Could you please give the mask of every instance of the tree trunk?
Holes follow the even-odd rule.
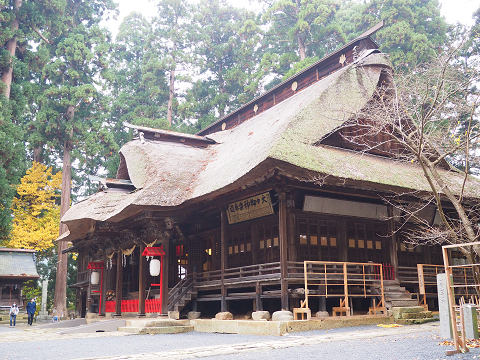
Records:
[[[167,119],[169,123],[170,126],[172,126],[172,118],[173,108],[172,110],[173,104],[174,93],[175,73],[175,58],[173,58],[173,63],[171,66],[170,76],[169,93],[169,98],[167,108]],[[174,42],[173,46],[173,50],[171,51],[175,52],[176,50],[176,45]]]
[[[303,61],[306,57],[306,48],[304,38],[303,40],[301,36],[299,32],[297,35],[298,48],[300,59],[300,61]]]
[[[170,79],[169,94],[169,98],[167,108],[167,119],[170,126],[172,126],[173,101],[174,95],[174,88],[175,74],[175,70],[171,70],[170,73]]]
[[[302,38],[300,29],[296,33],[298,48],[300,59],[300,61],[303,61],[306,57],[306,50],[305,39]],[[301,5],[299,0],[296,0],[296,11],[297,17],[300,10]]]
[[[13,77],[13,65],[11,65],[2,75],[1,81],[5,83],[5,87],[4,94],[6,98],[10,98],[11,85]],[[14,58],[17,44],[17,37],[15,36],[6,42],[6,49],[9,53],[11,57],[10,62],[11,64]],[[17,16],[19,8],[21,7],[23,0],[14,0],[14,8],[15,18],[13,22],[11,27],[14,32],[19,29],[19,21]]]
[[[39,147],[36,147],[33,151],[33,161],[37,162],[38,163],[43,163],[42,159],[43,149],[40,145]]]
[[[66,295],[68,260],[68,255],[61,252],[67,248],[67,241],[59,241],[58,248],[57,270],[53,311],[54,316],[67,317]],[[60,220],[70,207],[71,183],[71,151],[72,147],[71,140],[73,136],[73,130],[70,134],[69,140],[65,141],[64,145],[62,181]],[[69,106],[66,115],[69,121],[73,120],[74,112],[75,111],[73,106]],[[67,226],[60,222],[60,229],[59,234],[61,235],[67,232]]]

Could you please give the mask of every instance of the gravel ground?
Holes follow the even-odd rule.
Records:
[[[4,360],[23,359],[33,360],[48,359],[80,359],[111,356],[115,355],[120,356],[167,351],[213,345],[263,342],[271,340],[292,339],[308,336],[344,333],[346,340],[322,343],[317,345],[305,345],[281,349],[208,357],[209,360],[223,359],[227,360],[248,359],[260,359],[268,360],[289,358],[297,360],[308,359],[342,359],[356,360],[361,359],[404,359],[408,360],[419,359],[447,359],[444,352],[452,347],[438,345],[441,340],[436,331],[426,331],[412,334],[384,336],[375,338],[355,340],[348,340],[348,333],[376,329],[376,325],[356,327],[298,333],[291,333],[282,337],[200,333],[194,332],[184,334],[142,335],[133,335],[118,337],[111,337],[76,339],[68,340],[60,339],[53,341],[31,341],[12,343],[0,343],[0,359]],[[472,359],[480,359],[480,349],[471,349],[471,353],[449,356],[447,360]],[[17,331],[22,331],[22,327],[12,328],[0,326],[0,338],[7,336],[15,336]],[[36,336],[32,331],[31,336]]]
[[[257,359],[268,360],[281,359],[310,360],[317,359],[340,360],[415,360],[437,360],[442,359],[447,360],[480,359],[480,349],[471,349],[469,353],[446,356],[444,351],[452,349],[454,347],[443,346],[437,345],[443,340],[434,335],[430,331],[413,334],[381,337],[373,339],[349,340],[338,342],[323,343],[318,345],[307,345],[300,347],[296,347],[253,353],[209,357],[208,360],[250,360]]]

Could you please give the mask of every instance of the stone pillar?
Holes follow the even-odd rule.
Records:
[[[43,280],[42,283],[42,291],[41,304],[41,308],[40,315],[48,315],[46,309],[47,298],[48,286],[48,280]]]
[[[475,305],[471,304],[466,304],[462,306],[464,322],[465,330],[465,335],[467,339],[479,339],[477,312]]]
[[[122,300],[123,282],[123,255],[121,251],[120,250],[117,254],[117,270],[116,277],[115,300],[116,300],[115,307],[115,317],[120,317],[122,316],[121,305]]]
[[[438,300],[439,306],[440,328],[440,333],[441,337],[451,339],[453,338],[452,328],[451,325],[450,310],[448,298],[448,289],[447,291],[448,284],[446,274],[442,273],[443,274],[437,274],[437,282]]]
[[[146,257],[142,256],[145,246],[142,241],[140,246],[139,257],[139,305],[137,317],[145,317],[145,310],[146,288]]]
[[[48,287],[48,280],[43,280],[42,283],[42,290],[41,305],[41,309],[36,319],[37,322],[50,321],[51,321],[52,317],[53,316],[49,316],[47,311],[46,310],[47,299]],[[78,294],[78,290],[77,288],[77,292]],[[1,288],[0,291],[1,293]]]

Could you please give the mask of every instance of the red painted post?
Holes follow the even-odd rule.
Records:
[[[102,266],[101,273],[101,281],[100,290],[99,307],[99,315],[101,315],[102,305],[102,298],[103,282],[104,269]],[[104,313],[103,315],[105,315]]]

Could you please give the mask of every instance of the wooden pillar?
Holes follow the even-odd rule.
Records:
[[[261,297],[262,291],[262,287],[258,281],[256,284],[256,292],[255,305],[256,311],[263,311],[263,305]]]
[[[224,280],[224,276],[226,265],[227,267],[226,261],[227,253],[226,236],[227,216],[225,210],[222,209],[221,212],[221,312],[227,311],[226,294],[227,296]]]
[[[348,249],[347,232],[347,228],[346,230],[347,225],[345,220],[339,220],[337,223],[337,233],[338,237],[337,242],[337,246],[339,250],[338,253],[339,258],[335,261],[347,262],[348,260]]]
[[[139,257],[139,305],[137,317],[145,317],[145,309],[146,287],[146,257],[142,256],[145,246],[142,241],[140,246]]]
[[[170,261],[169,259],[170,255],[169,246],[169,240],[165,239],[162,244],[163,245],[163,249],[165,253],[162,260],[162,305],[161,314],[164,315],[168,315],[168,293],[169,289],[168,285],[169,271],[169,265]]]
[[[390,235],[390,262],[394,269],[394,273],[396,278],[398,273],[398,261],[397,246],[397,242],[395,228],[395,222],[393,209],[393,205],[387,204],[387,214],[389,219],[388,222],[388,231]]]
[[[116,285],[115,296],[116,300],[115,307],[115,317],[120,317],[122,316],[121,305],[122,300],[123,280],[123,255],[121,251],[120,250],[117,254]]]
[[[79,287],[77,287],[76,290],[76,295],[75,312],[75,316],[78,318],[82,317],[81,316],[81,292]],[[2,288],[0,288],[0,298],[1,300],[1,296]]]
[[[282,310],[289,310],[288,301],[288,281],[287,254],[288,250],[287,233],[287,217],[286,196],[285,192],[281,192],[279,198],[279,229],[280,251],[280,261],[281,283],[281,306]]]
[[[295,217],[295,213],[291,210],[295,207],[290,205],[287,209],[287,221],[288,243],[288,260],[291,261],[297,261],[297,255],[296,238],[297,238],[296,234]],[[293,198],[291,201],[293,202]]]
[[[107,262],[107,258],[104,254],[103,258],[103,261],[104,267],[101,271],[101,279],[102,283],[101,296],[101,301],[99,309],[99,316],[105,317],[106,302],[107,284],[107,267],[106,269]]]

